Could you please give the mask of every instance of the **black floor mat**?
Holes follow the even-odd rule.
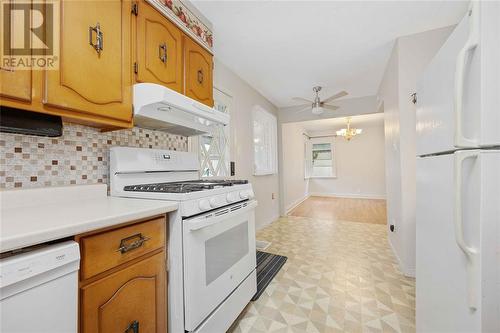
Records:
[[[257,293],[253,296],[252,301],[257,300],[263,292],[285,263],[287,259],[287,257],[264,252],[260,251],[257,251]]]

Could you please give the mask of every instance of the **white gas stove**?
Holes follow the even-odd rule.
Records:
[[[169,333],[204,332],[210,333],[226,331],[256,292],[256,266],[254,210],[257,204],[251,185],[247,180],[215,180],[199,179],[199,162],[196,154],[184,152],[122,147],[113,147],[110,151],[110,183],[112,196],[161,200],[177,201],[180,208],[169,216],[169,286],[168,290],[169,310]]]

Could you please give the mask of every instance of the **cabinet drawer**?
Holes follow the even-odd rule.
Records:
[[[166,219],[162,217],[157,219],[132,225],[93,235],[82,237],[80,241],[81,251],[81,279],[84,280],[124,263],[150,252],[156,250],[165,246],[165,237]]]

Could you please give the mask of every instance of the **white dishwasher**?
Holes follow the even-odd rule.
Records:
[[[0,332],[5,333],[26,332],[77,333],[78,303],[78,275],[80,256],[78,243],[71,241],[54,244],[40,247],[26,253],[14,254],[0,260]]]

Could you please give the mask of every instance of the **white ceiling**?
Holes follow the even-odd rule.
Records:
[[[277,106],[281,107],[293,105],[291,98],[295,96],[311,98],[313,85],[324,86],[321,96],[325,97],[343,89],[350,93],[349,98],[376,94],[394,41],[397,37],[456,24],[466,11],[467,3],[462,1],[199,1],[192,2],[214,25],[215,56]]]
[[[348,118],[342,117],[340,118],[334,118],[314,120],[302,122],[299,123],[306,132],[311,133],[333,131],[345,127],[347,119]],[[351,121],[351,126],[358,128],[368,127],[378,125],[383,125],[384,115],[383,113],[373,113],[375,114],[370,114],[354,116],[350,117]]]

